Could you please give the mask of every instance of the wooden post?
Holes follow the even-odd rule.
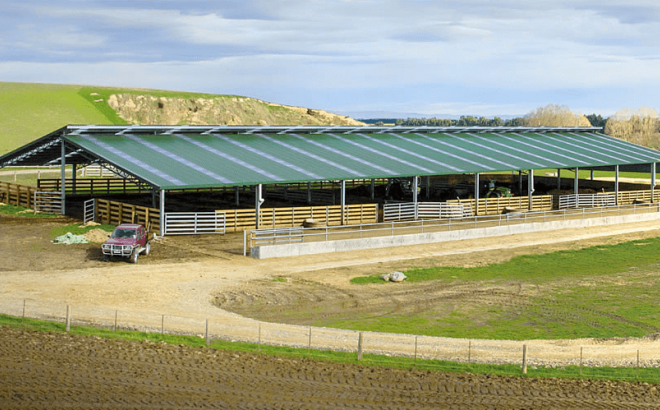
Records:
[[[205,333],[206,341],[206,345],[209,346],[210,344],[209,328],[208,319],[206,319]]]
[[[117,320],[118,316],[118,312],[116,309],[115,314],[115,318],[113,331],[116,332],[117,328]]]
[[[523,350],[522,369],[522,374],[527,374],[527,346],[525,345],[523,345]]]
[[[639,371],[640,363],[639,350],[637,350],[637,361],[636,374],[636,378],[639,378]]]
[[[161,335],[165,334],[164,333],[164,316],[166,315],[162,315],[161,322]]]
[[[67,305],[66,312],[65,331],[68,332],[70,331],[70,307],[71,306]]]
[[[360,361],[362,360],[363,350],[362,352],[363,342],[363,332],[359,332],[358,347],[358,361]]]
[[[260,351],[261,341],[261,324],[259,324],[258,329],[258,351]]]
[[[469,341],[468,350],[468,365],[472,364],[471,363],[471,341]]]
[[[416,365],[417,356],[418,342],[418,336],[415,336],[415,340],[414,357],[414,365]]]
[[[309,333],[308,348],[308,355],[311,354],[311,350],[312,332],[312,328],[310,325],[309,329]]]
[[[23,323],[25,317],[26,305],[26,299],[24,299],[23,308],[22,318],[21,323]]]
[[[583,357],[583,347],[580,347],[580,359],[579,372],[579,376],[582,377],[582,373]]]

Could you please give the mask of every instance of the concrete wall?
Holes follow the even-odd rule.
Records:
[[[251,256],[258,259],[294,256],[370,249],[424,244],[516,234],[563,229],[575,229],[587,227],[620,224],[656,220],[660,220],[660,212],[631,215],[614,216],[576,220],[541,222],[503,226],[418,234],[392,236],[331,241],[261,246],[251,249]]]

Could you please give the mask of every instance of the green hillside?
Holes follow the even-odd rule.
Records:
[[[0,82],[0,156],[5,154],[31,141],[68,124],[151,124],[174,125],[184,124],[199,125],[211,124],[250,125],[364,125],[353,119],[319,110],[275,104],[248,97],[157,90],[68,85]]]

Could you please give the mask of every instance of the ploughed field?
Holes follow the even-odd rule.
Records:
[[[660,408],[660,392],[655,386],[603,381],[521,378],[494,376],[452,374],[436,372],[363,367],[355,365],[319,362],[307,359],[282,358],[239,352],[231,352],[150,342],[132,342],[8,328],[0,328],[0,409],[60,408],[73,409],[113,408],[147,408],[286,409],[313,408],[324,409],[347,408],[409,409],[461,408],[482,409],[510,408],[613,409],[645,409]]]

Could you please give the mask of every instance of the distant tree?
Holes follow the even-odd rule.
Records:
[[[588,119],[592,126],[597,127],[604,127],[607,121],[607,118],[603,118],[599,113],[599,115],[593,114],[587,115],[586,118]]]
[[[380,127],[384,126],[384,122],[382,121],[378,121],[373,125],[377,126],[381,126]]]
[[[627,108],[620,110],[607,120],[605,127],[605,133],[611,136],[641,145],[653,148],[660,148],[660,120],[655,110],[645,107],[639,109],[633,110]]]
[[[492,126],[500,126],[504,125],[504,121],[499,117],[494,117],[491,121],[489,125]]]
[[[565,105],[548,104],[547,106],[538,108],[523,117],[523,125],[528,126],[583,126],[591,126],[591,124],[587,118],[580,114],[575,114]]]

